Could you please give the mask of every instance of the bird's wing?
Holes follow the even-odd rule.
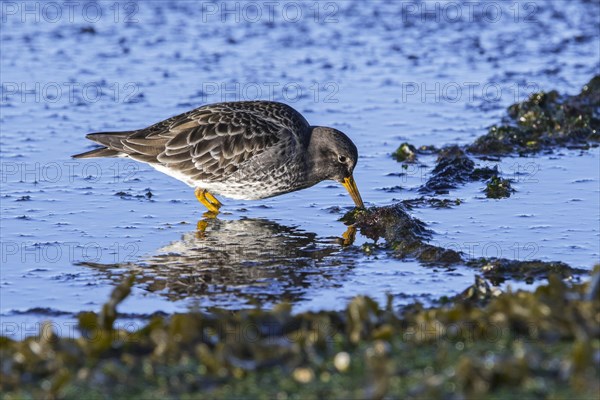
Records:
[[[166,120],[142,130],[130,132],[127,136],[119,138],[121,150],[132,158],[151,163],[157,163],[175,169],[191,179],[207,181],[220,180],[232,174],[244,163],[279,144],[283,146],[293,142],[303,143],[308,137],[309,124],[296,110],[284,104],[272,102],[234,102],[208,105]]]

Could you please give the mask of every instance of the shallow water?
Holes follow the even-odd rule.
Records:
[[[327,181],[307,190],[263,201],[247,202],[224,199],[224,213],[199,236],[195,227],[203,211],[188,187],[139,163],[118,159],[80,161],[69,156],[92,148],[83,135],[92,131],[136,129],[208,102],[261,99],[281,100],[300,110],[312,124],[333,126],[350,134],[361,155],[355,176],[366,204],[379,206],[420,196],[416,190],[426,179],[435,159],[426,157],[406,170],[388,156],[404,140],[416,145],[469,143],[504,115],[506,107],[539,89],[575,94],[599,69],[598,4],[584,1],[563,2],[492,3],[503,11],[493,16],[454,2],[463,14],[459,20],[445,2],[431,15],[411,2],[369,4],[346,2],[306,3],[298,20],[292,9],[297,2],[277,3],[270,17],[266,3],[243,3],[227,15],[221,3],[176,3],[102,3],[102,16],[81,5],[74,9],[72,22],[65,8],[59,18],[50,7],[27,14],[21,2],[9,10],[3,3],[1,137],[2,191],[0,195],[2,256],[0,306],[3,333],[19,336],[36,333],[36,323],[51,317],[69,327],[78,311],[97,310],[123,275],[134,270],[138,278],[132,294],[120,308],[134,321],[150,313],[220,306],[234,309],[290,301],[296,311],[342,308],[350,297],[363,293],[383,302],[388,292],[399,305],[457,294],[473,282],[474,271],[466,267],[433,268],[391,258],[383,249],[367,255],[360,247],[369,240],[358,235],[353,246],[343,248],[338,242],[346,227],[338,220],[353,204],[341,186]],[[416,208],[410,212],[434,229],[433,243],[472,255],[561,261],[588,269],[599,260],[599,148],[587,151],[563,150],[528,158],[508,157],[498,163],[504,175],[514,179],[515,194],[504,200],[485,199],[482,182],[471,183],[444,196],[464,202],[451,209]],[[264,12],[257,20],[252,4]]]

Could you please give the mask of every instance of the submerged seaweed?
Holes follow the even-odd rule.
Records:
[[[500,177],[500,173],[496,167],[492,168],[488,167],[476,168],[475,163],[461,147],[455,145],[441,149],[431,176],[423,186],[419,188],[419,192],[426,193],[447,194],[450,189],[454,189],[463,184],[470,181],[487,180],[487,186],[485,192],[487,197],[496,199],[509,197],[514,190],[511,186],[509,180]]]

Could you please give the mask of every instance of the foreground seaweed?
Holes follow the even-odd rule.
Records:
[[[271,311],[252,310],[235,312],[215,310],[208,314],[196,313],[176,314],[168,318],[157,317],[135,332],[114,329],[111,322],[117,305],[129,289],[131,279],[118,287],[101,314],[87,313],[81,315],[79,327],[83,337],[67,338],[54,336],[50,325],[45,325],[39,335],[20,341],[0,339],[1,375],[0,387],[5,398],[42,397],[85,398],[120,397],[150,398],[186,395],[190,398],[260,397],[265,398],[382,397],[387,395],[397,397],[495,398],[508,396],[547,397],[584,397],[596,395],[600,385],[596,378],[600,372],[600,299],[591,284],[568,284],[552,275],[548,283],[532,292],[524,291],[486,294],[485,306],[471,300],[482,292],[480,282],[447,305],[429,309],[415,305],[397,314],[389,304],[383,308],[369,298],[357,297],[341,312],[291,314],[288,306],[282,305]]]

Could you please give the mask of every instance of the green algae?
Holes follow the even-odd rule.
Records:
[[[283,304],[270,311],[250,310],[232,312],[215,308],[208,313],[175,314],[167,318],[157,316],[136,332],[122,331],[104,324],[102,314],[89,313],[79,321],[81,332],[92,328],[83,320],[96,321],[95,335],[76,338],[57,337],[46,324],[41,335],[20,341],[0,338],[0,387],[4,398],[105,398],[110,397],[153,398],[159,397],[214,398],[248,397],[257,398],[321,398],[328,397],[363,398],[423,398],[588,397],[598,393],[600,384],[596,378],[600,372],[600,297],[590,295],[594,289],[591,284],[566,282],[556,275],[551,275],[547,284],[539,286],[535,291],[490,291],[481,279],[447,304],[430,308],[415,304],[403,310],[394,310],[389,302],[383,307],[367,297],[354,297],[344,311],[292,314],[289,305]],[[109,308],[115,308],[130,284],[129,280],[113,293]],[[598,266],[592,281],[600,274]]]

